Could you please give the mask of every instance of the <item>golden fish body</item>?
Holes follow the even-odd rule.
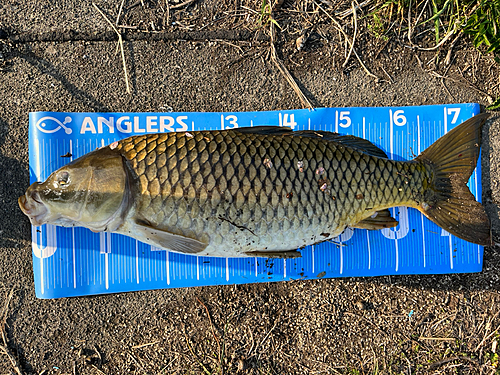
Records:
[[[116,150],[122,154],[128,162],[137,183],[135,197],[136,206],[128,221],[132,223],[138,217],[150,227],[199,241],[208,245],[199,255],[238,256],[253,252],[278,252],[291,250],[338,236],[347,226],[353,225],[381,209],[412,202],[412,196],[422,196],[426,170],[416,163],[404,163],[376,157],[338,143],[320,138],[290,136],[286,133],[281,135],[246,134],[234,130],[185,133],[154,134],[129,138],[118,143]]]
[[[490,242],[488,219],[481,205],[474,200],[465,184],[476,163],[479,147],[470,145],[480,144],[480,132],[485,116],[477,116],[445,136],[454,143],[451,151],[441,139],[416,159],[408,162],[389,160],[381,150],[369,142],[353,136],[340,136],[334,133],[306,131],[294,132],[286,128],[272,127],[247,128],[219,131],[207,131],[155,134],[130,137],[87,155],[53,173],[45,183],[32,185],[20,200],[20,206],[35,225],[47,222],[63,225],[82,225],[96,231],[106,230],[124,234],[157,247],[179,252],[208,256],[298,256],[296,249],[336,237],[348,226],[371,229],[378,229],[398,225],[386,208],[403,205],[416,208],[450,232],[470,241],[486,244]],[[449,211],[451,220],[440,213],[443,207]],[[72,202],[70,214],[65,207],[65,201]],[[74,211],[84,211],[79,217]],[[476,234],[469,234],[472,227]]]

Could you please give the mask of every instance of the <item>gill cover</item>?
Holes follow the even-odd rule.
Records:
[[[78,168],[87,178],[86,185],[86,194],[79,221],[87,227],[98,231],[107,230],[115,230],[118,225],[117,221],[121,221],[123,211],[127,202],[127,176],[124,168],[122,156],[117,152],[112,151],[109,147],[105,147],[76,160],[72,166],[70,173],[74,173]]]

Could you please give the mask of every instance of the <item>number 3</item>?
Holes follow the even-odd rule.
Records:
[[[221,128],[222,130],[227,129],[231,129],[238,128],[237,117],[238,116],[232,115],[227,115],[225,118],[223,114],[221,116]],[[230,125],[233,125],[231,126],[233,127],[229,126],[229,127],[224,125],[224,121],[227,120],[228,120]]]

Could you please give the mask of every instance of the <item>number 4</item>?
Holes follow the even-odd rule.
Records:
[[[294,114],[292,114],[284,113],[282,116],[282,113],[279,113],[279,126],[290,127],[293,131],[297,125],[296,121],[294,119]]]

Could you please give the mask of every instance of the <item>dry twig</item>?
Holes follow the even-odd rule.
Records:
[[[123,44],[123,40],[121,34],[113,24],[108,18],[95,3],[91,3],[102,16],[111,26],[117,35],[118,35],[119,41],[118,41],[120,46],[122,59],[125,78],[126,86],[126,90],[129,95],[131,92],[128,79],[128,75],[127,71],[125,58]]]
[[[170,22],[170,9],[169,0],[165,0],[166,10],[166,19],[164,23],[164,26],[165,28],[169,26]]]
[[[378,81],[381,80],[377,76],[371,73],[362,61],[353,46],[353,42],[351,41],[346,33],[343,29],[341,25],[320,5],[314,0],[312,1],[332,20],[339,31],[341,32],[345,39],[348,44],[352,46],[353,52],[361,66],[365,70],[366,74],[374,78]]]
[[[182,3],[178,4],[174,6],[171,6],[170,9],[173,10],[182,8],[186,6],[188,6],[195,2],[197,0],[189,0]]]
[[[102,371],[98,368],[98,367],[93,364],[92,365],[92,366],[98,373],[102,375],[107,375]]]
[[[337,16],[341,19],[342,19],[348,16],[356,10],[361,9],[365,6],[371,3],[371,1],[369,0],[367,0],[357,5],[356,4],[355,9],[349,9],[345,11],[338,13],[334,14]]]
[[[146,371],[144,367],[132,354],[128,352],[127,354],[128,354],[130,358],[134,361],[136,365],[142,369],[143,373],[146,373]]]
[[[212,322],[210,314],[208,309],[204,303],[197,297],[196,297],[199,303],[205,308],[211,327],[212,333],[217,343],[218,349],[219,362],[220,361],[222,361],[222,353],[219,339],[218,338],[215,333],[214,326]]]
[[[349,60],[353,50],[354,49],[355,41],[357,33],[357,16],[356,12],[353,1],[351,4],[352,5],[354,24],[354,30],[353,39],[351,45],[351,47],[344,63],[342,66],[344,69],[347,64]]]
[[[270,27],[271,33],[271,60],[273,61],[285,78],[289,83],[298,96],[304,108],[308,108],[312,109],[313,107],[307,98],[293,78],[286,67],[277,55],[275,44],[275,27],[272,22]]]
[[[455,357],[446,358],[442,360],[432,363],[429,365],[429,369],[432,370],[437,368],[443,365],[453,361],[463,361],[468,362],[475,365],[479,365],[477,361],[471,358],[464,356],[453,356]]]
[[[22,373],[17,362],[17,361],[8,348],[5,331],[6,322],[7,318],[9,304],[13,296],[14,289],[12,288],[7,298],[2,315],[1,327],[0,328],[2,336],[3,345],[0,345],[0,349],[8,358],[11,363],[13,369],[18,375],[22,375]]]
[[[137,349],[145,347],[154,345],[160,342],[161,341],[156,341],[148,343],[132,346],[132,349]]]
[[[217,342],[218,344],[219,342],[219,341],[216,335],[215,336],[214,326],[212,322],[210,314],[208,309],[206,305],[197,297],[196,298],[201,305],[205,308],[207,315],[208,318],[211,326],[212,333]]]
[[[433,337],[420,337],[417,339],[421,340],[425,340],[440,341],[454,341],[457,339],[455,338],[451,338]]]
[[[495,334],[497,334],[499,329],[500,329],[500,324],[496,329],[489,334],[483,338],[479,345],[476,347],[475,352],[477,352],[477,350],[483,346],[485,342],[489,339]]]
[[[119,10],[116,21],[115,25],[116,24],[118,27],[120,18],[123,8],[123,7],[125,0],[122,0]]]

